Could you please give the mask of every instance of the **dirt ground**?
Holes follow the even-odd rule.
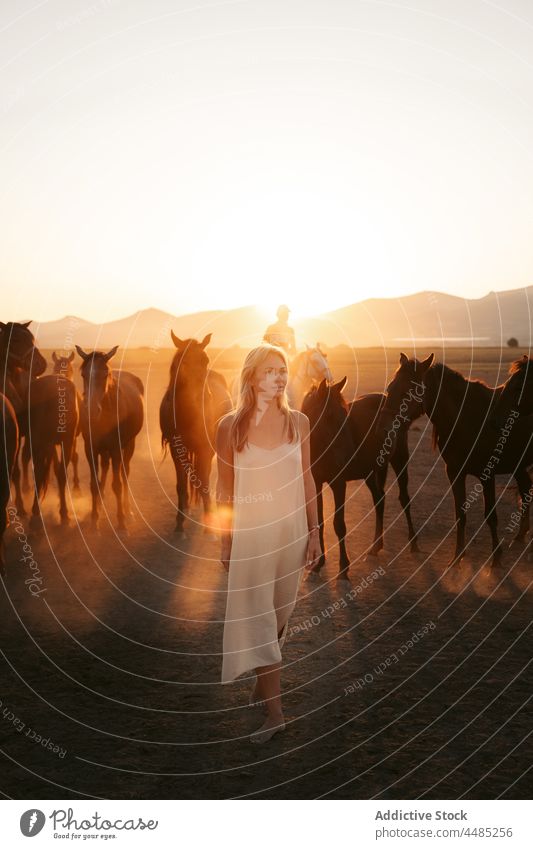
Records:
[[[220,686],[221,651],[227,577],[218,559],[219,542],[204,535],[198,510],[192,515],[184,542],[173,536],[175,492],[172,462],[161,455],[158,413],[172,351],[130,351],[124,364],[146,381],[147,422],[132,463],[131,488],[134,510],[128,535],[116,533],[114,497],[108,484],[100,531],[89,529],[88,468],[81,457],[82,494],[69,493],[71,526],[59,526],[55,485],[51,486],[44,504],[44,533],[29,534],[27,517],[20,517],[40,577],[38,597],[29,592],[30,569],[23,559],[24,537],[11,526],[6,536],[7,575],[1,586],[0,789],[5,798],[42,798],[528,798],[531,785],[531,580],[532,566],[526,552],[508,548],[513,536],[505,530],[515,505],[515,487],[504,477],[498,478],[499,526],[505,541],[504,567],[496,574],[488,568],[489,539],[479,499],[469,511],[470,552],[461,567],[446,568],[454,546],[453,508],[441,459],[431,449],[431,429],[425,417],[412,426],[410,488],[422,554],[410,554],[392,472],[386,510],[385,551],[377,558],[364,558],[374,530],[371,497],[362,482],[349,483],[347,511],[350,582],[336,580],[338,551],[331,521],[332,498],[325,493],[327,562],[320,577],[303,582],[285,650],[282,682],[288,728],[263,747],[252,747],[247,737],[261,722],[259,711],[246,707],[250,679]],[[348,375],[345,398],[382,389],[397,363],[398,351],[369,350],[329,357],[335,379]],[[493,383],[503,381],[512,352],[486,349],[446,351],[446,363]],[[210,353],[212,362],[230,378],[239,364],[221,352]]]

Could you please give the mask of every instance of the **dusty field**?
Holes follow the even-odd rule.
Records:
[[[42,595],[32,598],[25,581],[29,575],[19,539],[11,527],[6,538],[8,573],[1,587],[0,746],[3,754],[0,788],[6,798],[317,798],[526,798],[530,793],[531,744],[531,565],[524,552],[506,551],[505,566],[498,575],[487,569],[489,531],[481,527],[481,504],[476,502],[469,514],[469,531],[475,538],[463,566],[446,570],[453,548],[453,510],[441,460],[431,449],[428,420],[423,417],[411,432],[410,487],[423,555],[410,555],[392,473],[386,512],[386,549],[379,558],[363,559],[374,530],[370,496],[363,485],[350,483],[347,511],[352,584],[335,581],[338,553],[330,519],[327,524],[328,562],[320,578],[303,583],[284,655],[283,685],[288,728],[265,747],[251,747],[247,736],[261,721],[246,705],[249,680],[223,687],[219,684],[226,576],[218,560],[218,542],[204,538],[197,513],[189,523],[188,539],[179,545],[174,537],[174,473],[169,457],[162,462],[157,415],[172,352],[131,351],[125,364],[146,381],[147,424],[133,461],[131,487],[135,511],[128,536],[116,535],[114,498],[108,486],[100,532],[88,529],[88,473],[82,456],[82,496],[70,495],[73,522],[67,530],[58,525],[55,485],[48,492],[44,535],[27,537],[42,577]],[[366,350],[351,361],[329,358],[336,378],[349,375],[346,397],[382,388],[397,362],[397,351]],[[455,349],[446,353],[446,363],[493,383],[505,379],[499,350],[480,349],[473,352]],[[498,484],[500,531],[510,543],[505,527],[514,508],[514,487],[502,476]],[[217,366],[229,376],[238,364],[221,357]],[[326,494],[326,512],[329,518],[333,500]]]

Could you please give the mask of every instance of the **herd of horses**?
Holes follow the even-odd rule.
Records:
[[[335,506],[333,524],[339,543],[339,578],[347,577],[350,561],[346,546],[345,502],[347,481],[364,480],[371,494],[375,512],[375,533],[369,555],[377,555],[382,548],[386,481],[389,464],[395,472],[411,550],[418,551],[417,534],[412,521],[408,485],[408,432],[413,421],[425,413],[433,425],[433,441],[444,461],[455,503],[456,545],[451,564],[459,564],[466,551],[467,474],[479,478],[483,494],[486,520],[492,536],[492,566],[500,564],[502,553],[497,528],[495,477],[499,474],[514,475],[519,491],[520,520],[515,542],[523,544],[529,528],[530,476],[527,468],[533,464],[533,361],[526,356],[513,362],[506,382],[492,389],[484,381],[467,378],[430,356],[422,361],[401,355],[400,363],[385,393],[370,393],[347,403],[342,394],[347,378],[334,382],[325,353],[318,346],[304,350],[291,362],[288,392],[291,406],[300,408],[309,418],[311,427],[311,466],[316,485],[322,555],[314,569],[319,572],[325,562],[323,494],[324,483],[331,487]],[[0,525],[0,571],[4,573],[3,538],[7,525],[7,506],[14,486],[16,512],[25,515],[22,492],[29,487],[28,467],[32,462],[34,494],[30,527],[39,529],[42,503],[52,467],[58,483],[61,523],[69,523],[66,495],[67,469],[72,463],[74,488],[79,488],[77,438],[81,434],[89,467],[92,504],[91,522],[95,526],[110,464],[112,472],[112,488],[116,498],[118,530],[124,530],[130,513],[128,478],[136,440],[144,424],[144,385],[136,374],[109,366],[117,350],[87,352],[77,345],[84,395],[79,395],[73,380],[74,351],[67,358],[53,354],[53,374],[44,374],[48,365],[26,323],[0,323],[1,412]],[[233,409],[234,394],[222,374],[210,368],[206,350],[212,334],[199,341],[170,335],[176,350],[170,368],[170,379],[159,408],[162,448],[169,451],[175,467],[177,499],[176,532],[181,536],[191,502],[202,500],[205,530],[212,533],[214,508],[209,485],[218,420]]]

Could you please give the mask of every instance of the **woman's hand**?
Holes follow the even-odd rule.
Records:
[[[313,529],[309,534],[305,569],[310,570],[315,566],[316,566],[322,554],[319,536],[318,529]]]
[[[220,559],[223,566],[228,573],[229,571],[229,564],[231,552],[231,548],[232,542],[231,537],[225,535],[222,539],[221,548],[221,552]]]

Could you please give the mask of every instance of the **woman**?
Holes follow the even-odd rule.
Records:
[[[263,743],[285,727],[280,694],[281,649],[284,643],[303,568],[312,568],[320,557],[315,484],[310,470],[309,421],[306,415],[289,407],[286,392],[288,368],[286,353],[279,347],[265,343],[249,351],[241,371],[237,409],[220,420],[216,440],[218,467],[217,501],[222,527],[221,560],[229,575],[223,646],[222,683],[229,683],[246,671],[255,670],[257,678],[249,704],[265,704],[267,711],[266,721],[250,738],[253,743]]]

